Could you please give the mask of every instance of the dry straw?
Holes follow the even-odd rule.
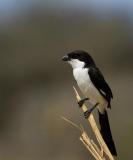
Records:
[[[81,131],[81,135],[80,138],[79,138],[84,145],[89,151],[96,160],[115,160],[116,158],[112,156],[112,153],[111,155],[110,151],[107,146],[103,139],[101,134],[97,126],[96,122],[92,113],[91,113],[88,119],[88,121],[93,132],[97,140],[97,144],[88,136],[86,132],[83,128],[82,126],[79,126],[75,124],[69,120],[63,117],[62,118],[69,123],[74,126]],[[76,95],[77,101],[80,101],[81,99],[75,87],[73,87]],[[85,104],[82,107],[83,112],[87,111],[87,108]]]

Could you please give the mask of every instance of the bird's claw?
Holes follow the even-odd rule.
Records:
[[[96,108],[99,103],[96,103],[93,107],[84,112],[85,119],[88,119],[93,110]]]
[[[88,110],[84,112],[84,115],[85,119],[88,119],[91,113],[90,110]]]
[[[80,99],[82,100],[78,101],[78,104],[80,108],[82,107],[85,101],[89,100],[89,98],[83,98],[85,99]]]

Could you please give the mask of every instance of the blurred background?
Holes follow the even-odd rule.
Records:
[[[78,107],[72,87],[75,83],[72,74],[72,69],[66,64],[61,61],[61,57],[68,52],[77,49],[83,49],[90,53],[105,76],[112,89],[114,96],[112,103],[112,109],[109,113],[110,121],[114,139],[116,143],[119,159],[124,159],[129,160],[133,158],[132,147],[133,149],[133,115],[132,99],[133,73],[133,62],[133,1],[129,0],[99,0],[16,0],[0,0],[0,160],[7,160],[68,160],[93,159],[86,149],[79,140],[80,133],[60,118],[61,114],[66,117],[79,124],[81,123],[87,130],[91,134],[86,121],[83,117],[83,114]]]

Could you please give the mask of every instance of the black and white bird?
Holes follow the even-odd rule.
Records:
[[[111,108],[111,100],[113,97],[112,91],[111,90],[109,86],[105,80],[102,74],[98,68],[97,67],[94,61],[90,55],[86,52],[81,50],[77,50],[66,54],[63,58],[62,57],[63,61],[67,61],[72,67],[73,71],[73,75],[80,89],[85,97],[84,99],[79,102],[80,107],[82,106],[85,100],[89,100],[93,106],[93,107],[86,112],[85,111],[85,116],[87,119],[89,115],[92,110],[96,107],[98,108],[99,117],[100,129],[102,136],[111,152],[114,156],[117,156],[117,154],[114,142],[112,136],[110,127],[107,113],[106,109],[109,108]]]

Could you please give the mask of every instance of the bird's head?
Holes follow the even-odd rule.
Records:
[[[66,54],[62,59],[63,61],[67,61],[72,67],[73,69],[76,68],[82,67],[83,68],[88,67],[96,65],[95,64],[92,58],[87,52],[80,50],[77,50],[73,51],[69,53]]]

